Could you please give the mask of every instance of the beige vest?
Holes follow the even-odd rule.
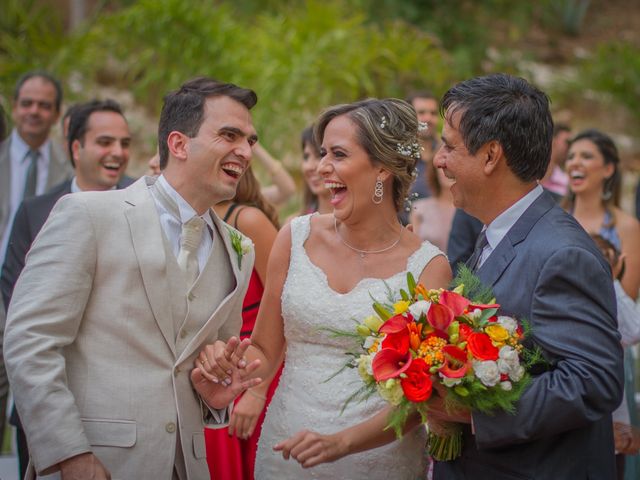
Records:
[[[171,248],[163,234],[163,240],[167,261],[166,267],[169,280],[170,290],[167,294],[171,296],[172,315],[174,328],[174,336],[176,344],[176,354],[179,356],[195,333],[201,329],[222,301],[235,287],[235,279],[228,255],[219,232],[214,227],[213,238],[213,245],[206,264],[190,290],[187,289],[186,278],[179,266]]]
[[[201,329],[222,301],[235,287],[235,279],[230,261],[221,236],[215,227],[213,233],[213,245],[205,266],[189,291],[185,275],[178,265],[172,249],[163,232],[163,243],[167,260],[166,266],[170,291],[166,293],[171,296],[171,311],[174,328],[174,335],[177,357],[181,354],[195,333]],[[175,469],[173,478],[179,480],[187,478],[179,437],[177,436],[175,459]]]

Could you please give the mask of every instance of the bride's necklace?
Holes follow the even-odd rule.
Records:
[[[334,228],[337,235],[340,240],[345,246],[354,251],[358,253],[361,258],[363,258],[368,254],[377,254],[385,252],[395,247],[399,242],[401,238],[402,232],[402,228],[397,239],[393,243],[388,246],[378,250],[362,250],[355,247],[346,242],[340,234],[338,230],[337,224],[337,220],[334,216]]]

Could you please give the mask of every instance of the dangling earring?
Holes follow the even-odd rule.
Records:
[[[382,202],[384,193],[383,188],[383,183],[382,181],[379,177],[376,181],[374,188],[374,192],[372,198],[373,203],[375,204],[379,204]]]

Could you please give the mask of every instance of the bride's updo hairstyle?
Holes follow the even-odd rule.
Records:
[[[393,175],[393,198],[395,207],[398,212],[404,205],[406,196],[409,188],[414,179],[414,173],[421,151],[417,138],[418,124],[417,116],[413,107],[402,99],[368,99],[354,103],[337,105],[329,108],[322,113],[315,125],[314,134],[318,145],[322,144],[325,130],[330,121],[339,116],[346,115],[357,127],[356,137],[359,144],[367,153],[374,164],[380,164]]]

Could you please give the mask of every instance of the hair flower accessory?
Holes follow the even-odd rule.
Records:
[[[421,157],[421,153],[423,149],[417,141],[412,141],[414,142],[397,143],[396,150],[400,154],[411,158],[420,159]]]
[[[227,227],[230,236],[231,244],[233,248],[237,255],[238,265],[238,269],[241,269],[242,260],[244,255],[249,253],[253,249],[253,244],[251,240],[247,237],[246,237],[236,230],[231,228],[232,227]]]
[[[383,129],[386,127],[387,123],[387,119],[385,115],[382,115],[381,118],[380,128]]]

